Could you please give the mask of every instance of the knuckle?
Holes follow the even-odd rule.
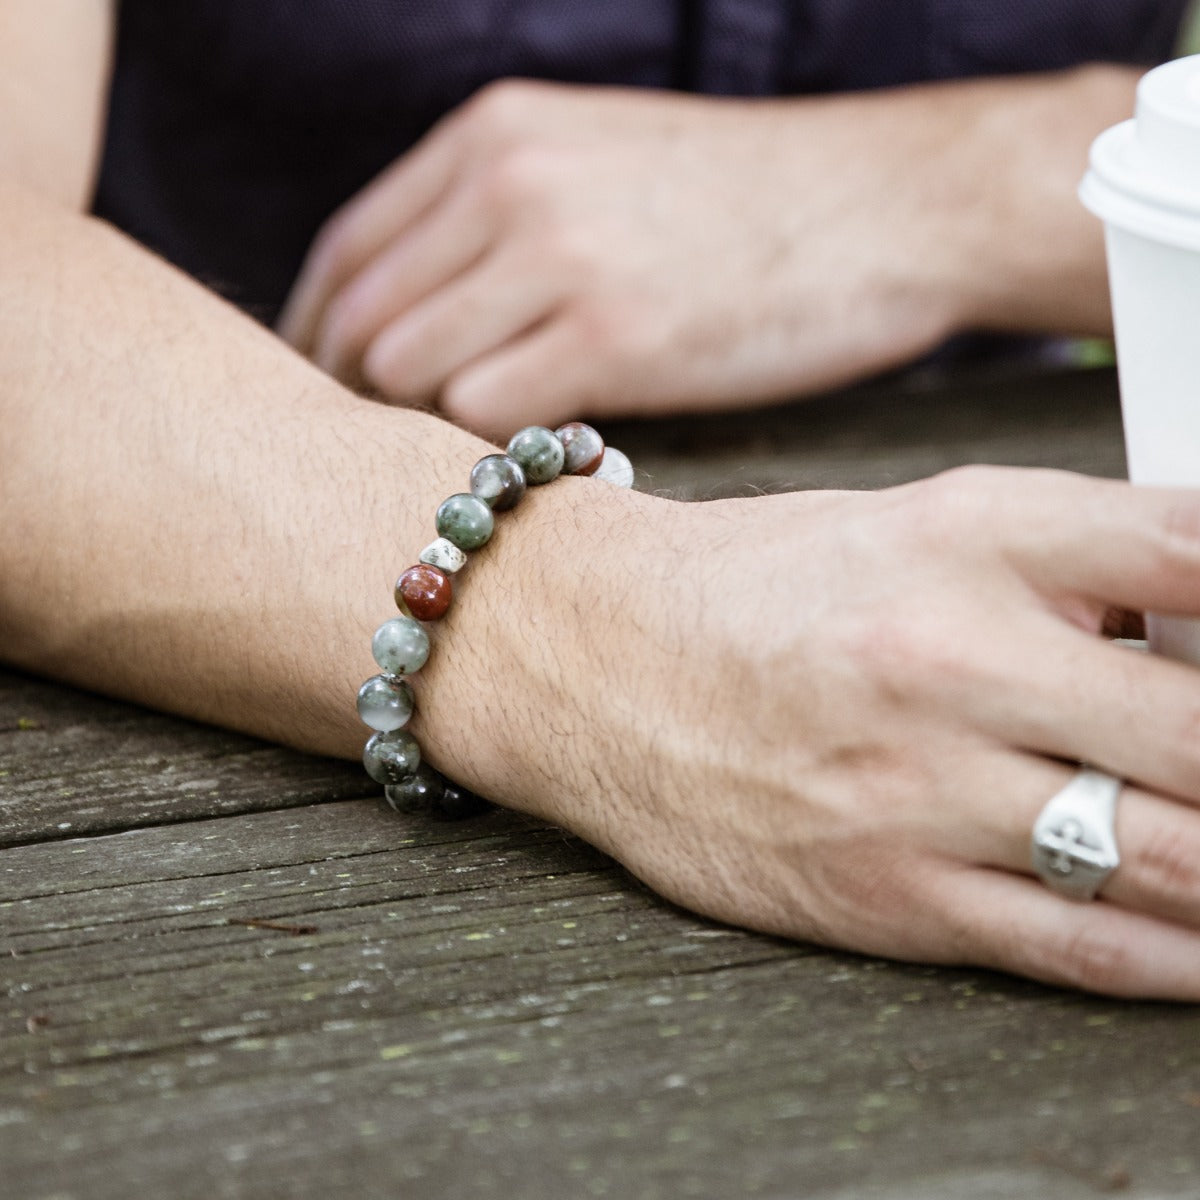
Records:
[[[444,383],[439,399],[439,407],[444,415],[455,423],[471,428],[477,428],[485,417],[490,407],[487,389],[483,387],[468,373],[458,373]]]
[[[330,301],[319,330],[318,345],[323,358],[330,361],[343,361],[361,348],[362,339],[361,316],[344,296],[339,294]]]
[[[903,915],[926,910],[928,906],[923,884],[928,867],[914,855],[906,872],[896,870],[894,846],[878,844],[857,847],[852,865],[822,875],[812,882],[811,893],[804,907],[808,923],[817,931],[813,940],[903,959],[934,960],[939,959],[931,922],[906,919]]]
[[[1181,498],[1168,506],[1160,524],[1159,553],[1165,568],[1174,569],[1182,565],[1194,567],[1200,562],[1200,504],[1192,500]]]
[[[522,212],[541,200],[549,191],[553,176],[553,154],[541,147],[523,143],[508,149],[499,155],[486,171],[482,184],[485,196],[493,204],[503,209],[510,209]]]
[[[1008,476],[1002,469],[990,466],[968,465],[952,468],[907,489],[906,499],[912,507],[910,518],[916,531],[939,540],[952,536],[964,528],[978,528],[978,522],[993,517],[1001,496],[1002,482]]]
[[[910,676],[913,665],[922,658],[911,624],[894,611],[870,611],[853,614],[845,613],[838,629],[829,631],[834,637],[840,659],[870,673],[878,689],[894,691],[893,679],[901,680]]]
[[[345,266],[352,260],[352,249],[354,241],[354,223],[348,209],[341,209],[326,219],[314,238],[306,267],[306,273],[318,279],[336,278],[341,275]]]
[[[1186,795],[1200,795],[1200,753],[1196,750],[1200,745],[1200,704],[1190,699],[1180,704],[1172,723],[1170,743],[1177,756],[1170,764],[1178,773],[1177,784],[1181,784]],[[1131,693],[1135,688],[1144,693],[1145,686],[1140,677],[1135,680],[1131,678],[1126,686]],[[1147,707],[1152,698],[1146,694]]]
[[[401,389],[392,363],[378,355],[368,351],[361,362],[361,373],[365,383],[389,399],[400,399]]]
[[[542,260],[567,275],[576,286],[587,285],[598,277],[598,248],[595,240],[580,223],[567,220],[552,220],[537,234],[537,249]]]
[[[468,369],[453,376],[444,383],[437,397],[438,407],[442,414],[461,426],[499,443],[506,441],[516,430],[532,421],[551,424],[548,407],[534,391],[516,386],[516,381],[492,371]]]
[[[999,468],[984,464],[963,464],[941,472],[933,478],[944,485],[968,487],[987,486],[998,472]]]
[[[1049,973],[1076,987],[1100,993],[1116,993],[1124,990],[1130,977],[1133,964],[1131,948],[1090,921],[1085,920],[1067,940]]]
[[[575,305],[569,319],[569,327],[573,339],[582,352],[606,358],[637,360],[647,356],[654,349],[654,337],[649,324],[633,305],[594,302]]]
[[[980,686],[981,666],[964,648],[970,640],[956,635],[953,620],[935,609],[904,608],[873,609],[850,619],[839,640],[847,662],[855,664],[877,699],[894,708],[921,701],[953,698],[971,692]]]
[[[929,960],[954,965],[977,965],[988,959],[987,937],[981,929],[978,913],[965,909],[960,904],[948,903],[935,893],[930,904],[929,898],[919,911],[929,911],[933,914],[938,949],[928,955]]]
[[[464,114],[471,122],[480,125],[490,133],[504,133],[522,126],[534,110],[537,95],[541,90],[537,84],[531,81],[518,79],[501,79],[489,83],[478,90],[464,106]]]
[[[420,394],[410,377],[407,364],[402,356],[391,351],[379,350],[379,343],[375,342],[365,350],[361,360],[360,369],[363,379],[389,399],[400,402],[411,402],[420,399]]]
[[[981,494],[990,494],[1009,477],[1009,471],[1004,468],[986,464],[968,464],[953,467],[941,472],[929,481],[934,488],[968,495]]]
[[[1189,839],[1180,837],[1177,830],[1163,828],[1150,835],[1137,854],[1137,870],[1157,893],[1165,896],[1193,898],[1200,894],[1200,864],[1195,843]]]

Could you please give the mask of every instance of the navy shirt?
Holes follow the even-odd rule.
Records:
[[[266,320],[277,311],[315,231],[330,212],[415,141],[441,116],[490,80],[510,76],[688,90],[729,95],[794,94],[861,89],[970,75],[1060,68],[1092,60],[1150,63],[1169,57],[1188,0],[272,0],[122,0],[107,139],[96,203],[97,212]]]

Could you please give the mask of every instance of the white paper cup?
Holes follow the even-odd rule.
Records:
[[[1082,202],[1105,222],[1125,437],[1130,477],[1136,484],[1200,487],[1200,55],[1165,64],[1146,75],[1139,85],[1135,118],[1106,131],[1093,144],[1089,170],[1080,188]],[[1200,663],[1200,620],[1148,615],[1150,648],[1170,656]]]

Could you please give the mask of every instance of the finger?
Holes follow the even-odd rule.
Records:
[[[1189,1001],[1200,1001],[1200,933],[1103,901],[1079,903],[1064,899],[1034,880],[981,867],[936,873],[924,884],[930,909],[942,914],[944,942],[927,948],[929,959],[949,964],[986,966],[1050,983],[1114,996]]]
[[[319,320],[311,352],[315,362],[329,373],[340,377],[356,369],[364,351],[382,329],[415,304],[471,266],[486,250],[494,228],[478,198],[471,190],[463,189],[421,220],[379,254],[333,298]]]
[[[1011,555],[1040,588],[1068,595],[1085,595],[1105,604],[1141,611],[1200,616],[1200,491],[1130,486],[1122,482],[1091,479],[1060,472],[1024,472],[1021,487],[1011,487],[1011,479],[996,478],[1002,489],[992,496],[995,502],[1012,508],[1004,537]]]
[[[1200,930],[1200,815],[1190,808],[1172,800],[1127,785],[1118,802],[1115,829],[1121,863],[1102,889],[1104,898],[1125,909],[1155,916],[1182,926]]]
[[[537,423],[553,427],[567,420],[589,414],[588,398],[595,386],[603,386],[597,366],[580,353],[578,343],[559,317],[555,317],[494,353],[480,359],[454,374],[443,391],[440,407],[450,419],[486,437],[502,442],[526,424]]]
[[[512,264],[493,259],[451,281],[380,331],[363,354],[363,375],[372,385],[391,398],[414,401],[434,395],[454,372],[503,346],[544,319],[559,295],[546,276],[515,273]]]
[[[1116,809],[1115,832],[1121,863],[1101,889],[1105,899],[1119,907],[1200,930],[1200,813],[1190,806],[1129,784],[1122,790]],[[960,833],[956,851],[980,865],[1032,876],[1032,830],[1044,806],[1074,777],[1077,769],[1032,756],[1021,756],[1004,765],[1007,803],[968,804],[974,815]]]
[[[1200,672],[1196,667],[1137,651],[1070,627],[1044,612],[1018,624],[1008,657],[987,695],[978,699],[973,708],[987,730],[1007,743],[1063,759],[1088,762],[1157,791],[1200,803]]]
[[[371,260],[431,208],[451,186],[457,167],[459,151],[458,138],[449,124],[435,128],[419,145],[382,173],[328,220],[316,237],[298,275],[276,326],[280,335],[302,352],[310,355],[321,315],[332,297]]]

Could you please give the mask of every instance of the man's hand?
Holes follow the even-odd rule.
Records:
[[[422,745],[454,779],[567,826],[608,851],[666,897],[713,917],[777,934],[913,961],[987,966],[1110,994],[1200,1000],[1200,673],[1195,667],[1132,651],[1096,636],[1111,606],[1200,616],[1200,500],[1196,495],[1054,473],[971,467],[880,493],[815,492],[685,505],[576,480],[540,490],[489,558],[486,596],[475,579],[457,614],[464,636],[445,637],[421,684],[437,696],[437,725],[422,725]],[[1030,871],[1030,834],[1039,812],[1082,761],[1127,780],[1115,817],[1122,862],[1093,904],[1076,904],[1047,890]],[[541,567],[530,571],[529,537]]]
[[[765,104],[507,82],[481,94],[335,216],[317,239],[280,326],[285,336],[333,374],[407,403],[438,399],[447,414],[480,430],[502,434],[528,421],[724,405],[817,388],[904,360],[933,345],[952,328],[956,318],[934,200],[934,135],[878,100]]]
[[[333,217],[319,236],[296,284],[280,326],[285,337],[338,377],[404,403],[436,402],[454,419],[498,437],[527,422],[731,406],[826,388],[910,360],[967,325],[1104,327],[1107,308],[1099,233],[1073,196],[1091,135],[1128,106],[1133,76],[1114,69],[1022,80],[981,81],[834,98],[749,101],[508,82],[483,91]]]

